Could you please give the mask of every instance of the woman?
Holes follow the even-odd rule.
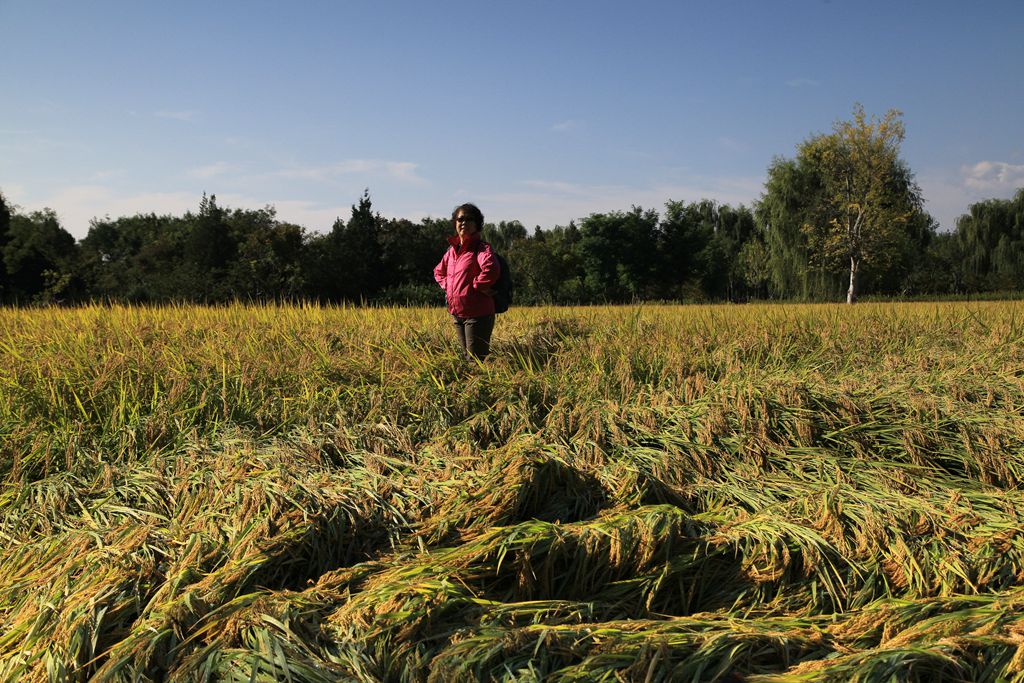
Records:
[[[472,204],[468,203],[458,206],[452,213],[452,223],[457,235],[449,238],[450,247],[434,270],[434,277],[446,294],[447,305],[455,326],[462,352],[467,357],[474,357],[481,360],[487,356],[495,319],[495,307],[492,288],[499,278],[500,266],[489,245],[481,239],[480,234],[483,224],[483,216],[479,208]]]

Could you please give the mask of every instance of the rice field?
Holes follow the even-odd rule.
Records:
[[[1024,681],[1024,303],[692,306],[514,309],[498,319],[491,357],[484,365],[460,361],[446,316],[438,309],[371,309],[265,306],[0,310],[0,680],[9,681],[852,681]]]

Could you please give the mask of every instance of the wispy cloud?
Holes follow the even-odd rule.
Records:
[[[818,81],[813,79],[800,77],[802,78],[796,78],[786,81],[786,85],[793,88],[818,87],[822,84]]]
[[[574,119],[569,119],[553,124],[550,129],[552,131],[561,133],[575,131],[580,129],[582,125],[582,121]]]
[[[0,178],[0,195],[4,196],[8,204],[18,205],[26,199],[27,189],[23,184],[5,183]]]
[[[926,210],[938,221],[942,231],[954,230],[958,218],[968,213],[970,205],[988,199],[1009,198],[1018,189],[1024,186],[1024,165],[1016,165],[1004,162],[981,161],[975,164],[962,166],[958,169],[943,167],[921,169],[916,175],[921,188]]]
[[[763,185],[763,178],[729,177],[696,177],[677,181],[664,180],[647,185],[591,184],[555,179],[531,179],[512,185],[507,192],[492,193],[464,190],[450,197],[452,205],[468,200],[478,201],[490,221],[519,220],[529,227],[539,225],[546,228],[567,224],[596,212],[625,211],[636,205],[661,211],[668,200],[693,201],[709,199],[734,206],[749,204],[758,197]],[[56,210],[63,226],[78,239],[85,237],[93,219],[118,218],[144,213],[179,216],[198,209],[201,193],[195,190],[146,191],[126,194],[111,184],[93,182],[61,187],[47,195],[31,195],[23,185],[4,185],[0,187],[9,201],[21,205],[28,211],[49,207]],[[331,192],[326,199],[317,199],[305,188],[258,194],[250,187],[242,192],[217,191],[218,203],[228,208],[260,209],[269,205],[274,207],[280,220],[294,223],[315,231],[327,231],[338,216],[347,220],[351,209],[348,200],[354,200],[358,195],[347,196],[343,203],[336,192]],[[428,189],[426,198],[412,187],[398,185],[382,198],[374,194],[375,204],[386,210],[386,215],[414,220],[437,213],[438,198]],[[353,173],[358,164],[346,164],[341,167]],[[212,163],[208,169],[219,170],[221,166]]]
[[[224,161],[220,161],[215,163],[193,169],[187,173],[189,176],[200,179],[208,179],[220,176],[238,170],[238,166]]]
[[[548,195],[556,194],[577,196],[582,195],[589,196],[597,189],[605,186],[590,186],[562,181],[534,180],[522,181],[521,185],[529,188],[534,191]]]
[[[109,186],[97,184],[68,185],[58,189],[53,194],[34,202],[33,209],[51,207],[56,211],[63,227],[79,240],[86,235],[93,219],[116,218],[135,215],[139,213],[174,214],[179,215],[198,206],[196,194],[183,192],[151,192],[132,195],[118,195]]]
[[[29,197],[22,186],[8,186],[1,188],[5,196],[28,211],[51,207],[56,211],[63,227],[77,239],[85,237],[94,219],[117,218],[135,215],[139,213],[180,216],[189,211],[197,211],[201,195],[191,191],[147,192],[132,194],[120,194],[109,186],[100,184],[82,184],[62,187],[48,197]],[[269,205],[275,208],[279,220],[291,222],[313,230],[328,230],[338,216],[347,219],[351,211],[350,206],[291,199],[278,200],[252,197],[247,195],[217,192],[218,204],[225,207],[244,209],[261,209]]]
[[[110,170],[97,170],[88,176],[87,182],[92,183],[96,183],[105,182],[123,175],[123,170]]]
[[[192,111],[158,111],[153,114],[158,118],[168,119],[186,122],[192,122],[196,117],[198,112]]]
[[[1,160],[16,165],[15,155],[26,155],[37,160],[42,152],[52,152],[66,150],[84,151],[89,149],[88,143],[68,138],[55,137],[27,129],[0,129],[0,149],[11,155]]]
[[[328,231],[338,217],[348,221],[351,215],[351,206],[333,205],[311,201],[286,199],[263,203],[274,207],[279,220],[292,223],[316,231]],[[252,208],[261,208],[251,200],[242,200],[230,206],[242,206]]]
[[[961,170],[965,185],[973,190],[985,192],[1002,192],[1024,187],[1024,165],[1017,165],[996,161],[982,161],[970,166],[964,166]]]
[[[418,165],[412,162],[368,159],[350,159],[323,166],[292,167],[277,171],[273,175],[283,178],[300,179],[318,182],[332,182],[342,177],[354,175],[383,176],[396,180],[414,184],[425,184],[426,180],[417,174]]]
[[[613,185],[598,184],[592,185],[553,180],[527,180],[519,184],[540,198],[582,198],[604,206],[614,204],[620,209],[626,209],[635,204],[652,208],[660,206],[669,200],[694,201],[705,198],[736,205],[741,203],[748,204],[759,196],[763,188],[763,178],[737,177],[702,178],[698,181],[688,183],[668,182],[657,182],[647,187],[641,186]]]
[[[764,177],[737,177],[696,178],[691,182],[655,182],[648,186],[636,186],[576,183],[558,180],[531,179],[519,183],[519,190],[480,196],[480,201],[486,204],[488,220],[502,220],[517,219],[527,226],[553,227],[586,217],[595,212],[626,211],[635,205],[660,211],[668,201],[694,201],[710,199],[736,207],[743,204],[748,206],[759,197],[763,189]]]
[[[939,223],[939,230],[950,231],[954,229],[958,217],[967,211],[968,205],[976,200],[975,193],[967,188],[962,178],[948,168],[925,168],[915,177],[921,189],[926,211]]]

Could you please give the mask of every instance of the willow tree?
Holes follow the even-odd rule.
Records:
[[[922,210],[921,194],[907,167],[899,157],[899,148],[905,134],[900,111],[891,110],[881,119],[867,116],[860,104],[854,106],[853,120],[836,122],[832,134],[812,138],[801,145],[800,154],[815,157],[821,165],[825,220],[803,226],[813,253],[827,262],[847,263],[849,268],[848,304],[857,300],[860,272],[866,264],[884,268],[903,253],[908,237],[908,226],[918,218]]]
[[[828,263],[812,250],[807,227],[826,223],[822,165],[814,153],[814,145],[804,143],[797,159],[775,158],[768,169],[764,193],[756,205],[756,217],[764,236],[769,287],[772,296],[788,299],[818,299],[835,296],[842,286],[834,263]]]
[[[1024,286],[1024,187],[1010,200],[991,199],[975,203],[968,207],[968,212],[957,219],[955,233],[962,255],[969,287],[976,290],[989,289],[1018,289]]]

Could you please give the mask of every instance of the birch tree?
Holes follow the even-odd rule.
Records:
[[[876,264],[882,267],[901,252],[908,235],[907,225],[921,209],[920,192],[906,166],[899,157],[899,149],[905,133],[899,110],[889,110],[883,118],[868,117],[860,104],[854,106],[853,120],[836,122],[831,135],[814,138],[805,143],[800,153],[810,153],[821,162],[827,221],[805,226],[811,245],[824,259],[849,263],[849,280],[847,304],[857,301],[861,271],[865,264]]]

